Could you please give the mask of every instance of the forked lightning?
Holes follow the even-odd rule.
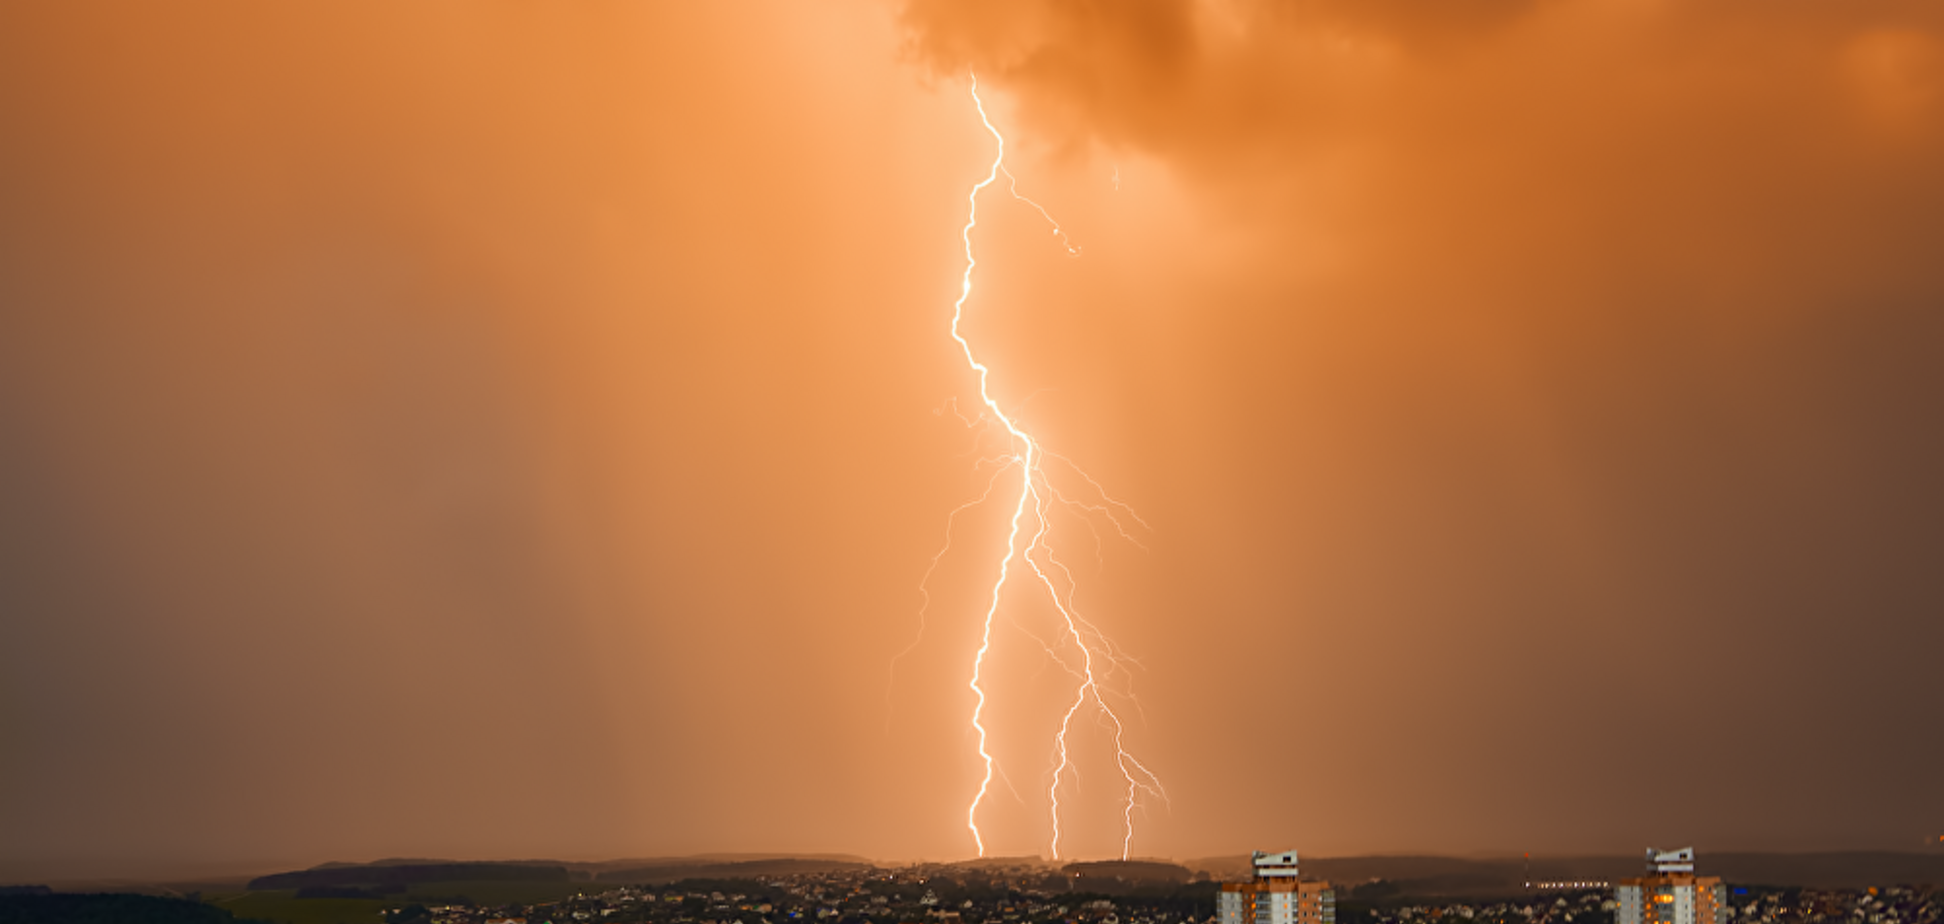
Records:
[[[1077,657],[1065,657],[1049,646],[1046,653],[1079,681],[1072,701],[1066,708],[1053,743],[1054,764],[1047,792],[1052,823],[1051,856],[1060,858],[1062,786],[1078,773],[1069,748],[1069,733],[1080,715],[1091,713],[1112,736],[1115,764],[1124,782],[1122,858],[1131,852],[1135,812],[1144,795],[1167,799],[1159,779],[1125,748],[1126,727],[1102,689],[1102,677],[1125,669],[1126,656],[1073,606],[1073,573],[1054,556],[1048,540],[1052,507],[1060,504],[1083,516],[1104,516],[1120,536],[1132,540],[1121,515],[1146,528],[1131,508],[1102,492],[1099,484],[1065,457],[1047,452],[990,394],[990,369],[979,361],[960,329],[977,265],[972,240],[980,194],[1004,175],[1011,195],[1041,213],[1070,255],[1081,253],[1045,208],[1017,192],[1017,182],[1004,164],[1005,139],[988,118],[973,77],[970,92],[982,123],[998,146],[987,176],[973,186],[968,196],[968,219],[962,230],[966,261],[959,295],[953,307],[951,334],[977,378],[984,422],[1004,428],[1009,451],[995,460],[1001,467],[983,496],[955,510],[953,515],[990,497],[1001,475],[1017,471],[1017,493],[1010,515],[1004,551],[985,607],[979,644],[974,653],[968,684],[976,699],[970,721],[982,767],[981,781],[966,811],[966,824],[980,857],[985,856],[985,841],[979,826],[979,812],[990,790],[996,767],[986,728],[986,669],[993,642],[993,625],[1017,560],[1029,568],[1062,620],[1062,645],[1070,642]],[[1084,503],[1061,494],[1044,468],[1049,457],[1074,472],[1099,499]],[[949,521],[947,542],[938,557],[950,549]],[[1030,518],[1031,534],[1021,545]]]

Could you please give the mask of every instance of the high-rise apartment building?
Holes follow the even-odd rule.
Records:
[[[1615,887],[1616,914],[1615,924],[1725,924],[1726,889],[1718,877],[1700,877],[1695,875],[1694,849],[1690,847],[1672,851],[1647,850],[1649,875],[1638,878],[1621,880]]]
[[[1274,854],[1255,852],[1253,859],[1253,876],[1250,882],[1223,883],[1217,897],[1217,924],[1335,924],[1335,900],[1333,891],[1327,882],[1300,879],[1296,852],[1292,850]]]

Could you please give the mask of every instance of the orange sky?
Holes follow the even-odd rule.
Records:
[[[1294,846],[1306,852],[1632,852],[1651,842],[1745,849],[1917,846],[1939,826],[1937,706],[1944,400],[1944,7],[1779,0],[860,2],[850,3],[10,4],[0,11],[0,799],[0,879],[239,868],[400,855],[596,857],[714,851],[845,851],[886,859],[969,855],[962,813],[977,779],[965,678],[1005,511],[971,510],[934,577],[926,633],[886,695],[889,662],[918,632],[919,584],[953,508],[984,489],[972,435],[951,413],[978,393],[946,330],[961,267],[965,195],[993,156],[963,79],[975,68],[1020,183],[1085,249],[1070,260],[1028,207],[988,196],[966,332],[994,371],[993,394],[1153,524],[1140,549],[1062,522],[1084,610],[1141,662],[1128,739],[1170,790],[1137,816],[1136,855],[1190,857]],[[1044,853],[1048,732],[1072,686],[1038,649],[1053,613],[1020,593],[1003,599],[992,659],[994,749],[1008,775],[983,817],[991,853]],[[1119,853],[1116,789],[1090,725],[1064,846],[1083,859]]]

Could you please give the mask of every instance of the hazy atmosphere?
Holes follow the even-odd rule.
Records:
[[[6,3],[0,19],[0,879],[244,872],[385,857],[590,859],[732,851],[843,853],[890,861],[974,856],[966,815],[983,774],[969,685],[1021,471],[950,328],[965,266],[968,197],[997,156],[970,89],[1005,140],[1006,170],[978,199],[977,264],[961,327],[998,403],[1043,446],[1067,506],[1045,526],[1074,582],[1062,598],[1115,646],[1101,711],[1073,718],[1067,772],[1052,741],[1079,681],[1059,610],[1015,557],[980,666],[994,778],[975,815],[988,856],[1047,855],[1057,816],[1062,858],[1208,857],[1298,846],[1307,854],[1635,855],[1648,843],[1743,851],[1921,849],[1944,836],[1944,692],[1944,6],[1932,0],[816,0],[731,3]],[[1128,804],[1105,705],[1157,786]]]

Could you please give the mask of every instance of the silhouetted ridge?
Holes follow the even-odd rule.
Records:
[[[471,863],[408,864],[373,866],[332,866],[260,876],[248,883],[251,890],[316,889],[336,887],[365,887],[406,886],[416,883],[450,881],[505,881],[560,882],[570,881],[566,867],[505,863],[475,862]]]
[[[716,863],[681,861],[599,872],[596,876],[597,881],[605,883],[665,883],[688,879],[750,879],[769,876],[803,875],[875,868],[872,864],[863,862],[821,859],[780,858]]]
[[[1072,862],[1060,870],[1072,877],[1114,879],[1130,882],[1187,882],[1193,875],[1193,871],[1186,867],[1170,862],[1145,860]]]

